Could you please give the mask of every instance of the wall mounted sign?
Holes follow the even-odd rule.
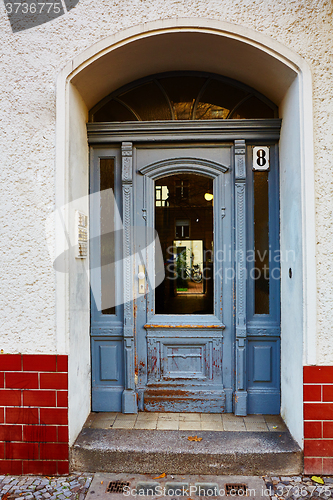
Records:
[[[88,217],[83,213],[76,210],[75,213],[75,247],[76,251],[75,256],[77,258],[87,258],[87,250],[88,228]]]

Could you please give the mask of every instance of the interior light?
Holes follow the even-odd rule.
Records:
[[[213,194],[209,193],[205,193],[204,196],[205,200],[208,201],[212,201],[213,199]]]

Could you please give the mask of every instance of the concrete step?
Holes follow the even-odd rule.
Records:
[[[84,427],[71,449],[71,467],[73,471],[152,474],[164,472],[168,474],[261,475],[269,474],[278,475],[299,475],[303,469],[303,452],[288,432],[233,432],[150,430],[99,429]],[[188,440],[188,436],[197,435],[203,439],[197,442]]]

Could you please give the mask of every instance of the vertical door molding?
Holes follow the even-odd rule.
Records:
[[[246,260],[246,170],[245,152],[246,154],[245,140],[235,140],[235,239],[236,261],[236,384],[234,398],[234,414],[240,416],[245,416],[247,412],[246,370],[246,275],[247,271]]]
[[[135,392],[134,348],[134,331],[133,308],[133,241],[133,163],[133,148],[131,142],[123,142],[121,147],[122,157],[122,185],[123,207],[123,257],[124,309],[124,350],[125,372],[125,388],[122,395],[122,409],[123,413],[137,413],[137,400]]]

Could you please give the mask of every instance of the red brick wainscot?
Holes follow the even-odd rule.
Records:
[[[303,370],[304,384],[304,469],[306,474],[333,474],[333,366],[305,366]]]
[[[60,475],[67,474],[69,466],[68,455],[68,355],[0,354],[0,474],[11,474],[15,475],[28,474]]]

